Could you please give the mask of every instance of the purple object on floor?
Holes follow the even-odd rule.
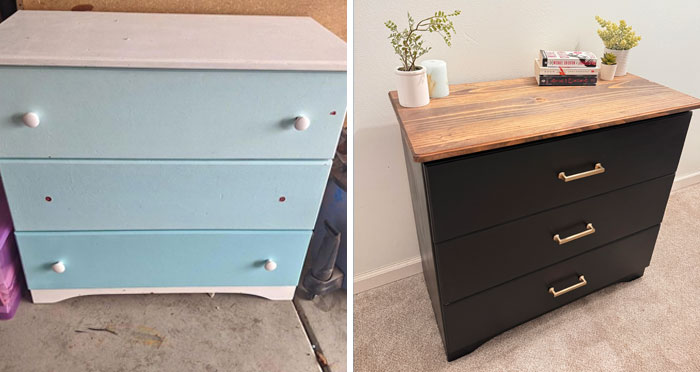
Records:
[[[21,284],[18,278],[20,273],[18,256],[16,252],[17,249],[13,233],[13,225],[11,219],[10,213],[1,180],[0,181],[0,320],[4,320],[11,319],[15,314],[19,305],[21,294]]]
[[[8,320],[13,318],[19,306],[20,301],[21,297],[21,290],[16,286],[9,301],[7,305],[0,304],[0,320]]]
[[[14,280],[17,275],[17,268],[19,263],[17,259],[14,235],[10,234],[4,240],[0,240],[0,292],[4,289],[9,289],[14,281]]]
[[[16,267],[18,264],[14,237],[12,233],[13,229],[9,208],[2,183],[0,178],[0,290],[3,289],[7,290],[13,282],[17,272]]]
[[[2,186],[2,181],[0,178],[0,247],[3,245],[7,238],[13,230],[13,226],[7,201],[4,190]]]

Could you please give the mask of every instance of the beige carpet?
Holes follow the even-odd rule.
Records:
[[[356,295],[354,309],[354,371],[364,372],[375,371],[558,371],[700,371],[700,185],[672,193],[652,260],[643,277],[632,282],[614,285],[540,317],[494,338],[472,353],[453,362],[447,363],[422,274]]]

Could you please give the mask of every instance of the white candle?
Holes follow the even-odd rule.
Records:
[[[429,94],[431,98],[437,98],[444,97],[449,95],[449,88],[447,76],[446,62],[441,60],[426,60],[419,64],[425,67],[428,79]]]

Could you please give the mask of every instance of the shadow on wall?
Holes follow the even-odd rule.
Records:
[[[401,140],[400,128],[397,122],[390,122],[385,125],[366,128],[356,128],[355,133],[355,143],[362,143],[362,149],[372,149],[372,151],[355,152],[354,159],[356,166],[354,171],[355,191],[354,217],[355,221],[355,256],[354,269],[355,273],[365,273],[384,266],[411,259],[419,256],[411,199]],[[382,221],[382,228],[371,227],[367,221]],[[391,108],[389,100],[386,96],[386,104]],[[381,249],[366,249],[369,247],[381,247]],[[382,234],[375,234],[378,229]],[[370,168],[367,164],[374,164]],[[358,250],[357,247],[366,247]]]

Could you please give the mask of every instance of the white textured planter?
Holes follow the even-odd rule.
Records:
[[[600,79],[603,80],[613,80],[617,69],[617,64],[615,65],[611,65],[601,64],[599,75]]]
[[[622,76],[626,75],[627,71],[627,63],[628,55],[630,50],[616,50],[605,48],[605,53],[613,53],[616,57],[617,66],[615,76]]]
[[[427,105],[430,101],[426,69],[422,66],[415,66],[419,69],[415,71],[401,71],[399,66],[395,69],[395,73],[397,76],[397,85],[399,104],[404,107],[418,107]]]

